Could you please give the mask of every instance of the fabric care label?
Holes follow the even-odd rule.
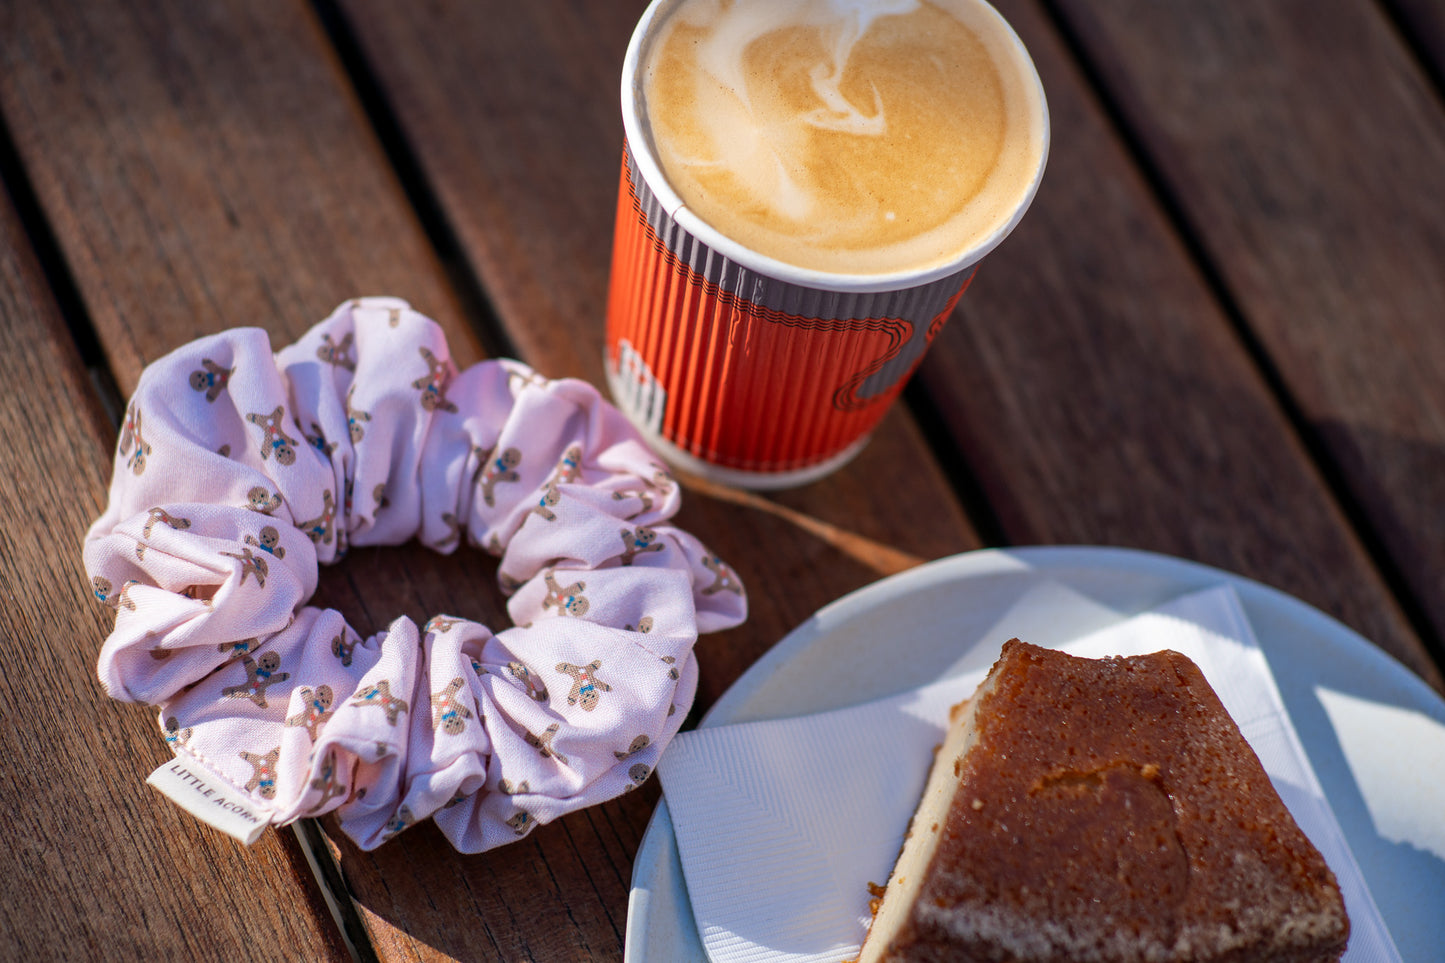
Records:
[[[248,794],[220,778],[184,750],[179,750],[175,757],[152,772],[146,782],[192,815],[247,845],[254,844],[276,815],[269,807],[256,803]]]

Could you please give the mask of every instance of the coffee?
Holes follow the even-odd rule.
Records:
[[[669,12],[642,57],[647,131],[667,182],[695,215],[727,238],[788,265],[836,274],[879,275],[923,270],[958,260],[1008,230],[1028,200],[1044,161],[1046,125],[1042,93],[1031,62],[1010,29],[991,7],[976,0],[683,0]]]
[[[1049,135],[1044,95],[1031,61],[1011,29],[984,0],[653,0],[638,22],[622,68],[623,149],[607,315],[606,372],[613,397],[664,459],[731,486],[774,488],[806,484],[842,466],[865,445],[970,283],[978,263],[1023,217],[1041,177]]]

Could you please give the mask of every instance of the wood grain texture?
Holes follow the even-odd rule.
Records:
[[[1417,50],[1427,71],[1432,75],[1438,87],[1445,79],[1445,3],[1440,0],[1390,0],[1382,5],[1382,9],[1395,17],[1399,25],[1401,37]]]
[[[524,4],[453,2],[406,5],[346,1],[341,7],[427,181],[511,341],[524,359],[547,374],[580,376],[600,384],[605,299],[622,137],[618,96],[621,56],[642,3],[606,5],[553,1]],[[373,943],[382,959],[485,958],[489,952],[521,959],[617,959],[621,954],[632,857],[656,797],[639,793],[538,830],[538,838],[491,854],[458,858],[439,844],[427,844],[426,857],[437,873],[424,891],[398,889],[399,851],[358,854],[336,843],[348,885],[366,917]],[[707,707],[747,666],[820,606],[881,576],[897,559],[870,561],[774,512],[748,508],[692,491],[677,521],[735,567],[749,590],[751,613],[746,626],[698,642],[702,678],[697,705]],[[778,503],[840,531],[889,545],[918,558],[935,558],[979,545],[945,479],[907,415],[895,411],[853,465],[821,483],[773,497]]]
[[[1144,2],[1089,3],[1061,0],[1060,8],[1152,162],[1300,413],[1439,639],[1445,634],[1445,303],[1445,105],[1377,5],[1350,0],[1185,6]],[[1427,29],[1420,42],[1438,45],[1440,6],[1420,3],[1415,10]]]
[[[607,284],[622,140],[619,88],[622,58],[634,24],[646,5],[642,0],[601,4],[575,0],[515,3],[450,0],[420,4],[342,0],[340,5],[470,263],[521,357],[545,362],[549,376],[580,376],[600,384]]]
[[[143,782],[169,755],[152,709],[110,701],[94,676],[98,643],[109,631],[114,615],[92,597],[80,557],[82,536],[104,504],[116,428],[107,422],[5,192],[0,191],[0,384],[0,433],[7,440],[0,483],[0,512],[13,521],[0,532],[0,645],[8,659],[0,678],[0,725],[6,733],[6,778],[0,782],[0,804],[18,825],[0,859],[0,958],[15,960],[84,959],[273,959],[294,954],[313,959],[346,959],[346,950],[290,832],[269,835],[249,851],[196,823]]]
[[[642,3],[601,5],[553,0],[528,4],[444,2],[410,6],[357,0],[341,6],[469,260],[484,283],[505,331],[525,359],[551,376],[571,375],[602,383],[603,320],[622,136],[618,92],[622,54]],[[776,496],[778,502],[835,526],[928,559],[977,544],[942,475],[906,416],[896,413],[888,418],[867,450],[846,470],[818,484]],[[760,637],[723,674],[724,685],[782,633],[834,596],[876,578],[877,572],[777,518],[697,497],[689,498],[682,521],[740,570],[756,601],[747,632]]]
[[[129,393],[144,363],[199,335],[238,325],[264,326],[279,348],[347,298],[360,293],[399,293],[442,323],[459,364],[479,358],[481,349],[318,23],[305,4],[112,4],[99,8],[78,4],[0,5],[0,107],[116,380]],[[194,918],[177,959],[344,955],[307,867],[288,830],[269,834],[252,850],[242,850],[159,799],[146,809],[133,806],[127,838],[177,837],[181,851],[166,848],[134,873],[136,890],[177,888],[134,900],[137,915],[158,898],[168,913],[154,927]],[[316,604],[339,608],[357,630],[370,635],[404,612],[422,621],[439,611],[493,621],[498,610],[494,563],[473,551],[446,562],[412,544],[387,553],[359,552],[323,574]],[[165,754],[151,723],[132,722],[129,737],[147,728],[149,756],[116,750],[116,785],[138,785]],[[93,678],[93,658],[106,631],[97,620],[80,633],[72,682]],[[213,921],[207,905],[234,891],[252,894]],[[213,881],[184,869],[198,852],[217,866]],[[54,602],[51,618],[64,618],[71,604]],[[76,514],[99,514],[98,496]],[[289,937],[284,943],[267,942],[272,931]],[[78,558],[78,535],[65,548]]]
[[[1017,0],[999,4],[1029,45],[1048,92],[1054,132],[1050,163],[1038,196],[1018,231],[990,257],[923,368],[923,381],[985,489],[1009,540],[1019,543],[1099,543],[1146,548],[1217,565],[1282,588],[1341,618],[1439,686],[1441,677],[1364,552],[1195,267],[1037,5]]]
[[[927,365],[927,388],[1012,541],[1137,544],[1253,574],[1338,614],[1440,686],[1440,679],[1231,329],[1231,325],[1033,0],[1003,3],[1040,60],[1055,114],[1054,162],[1022,230],[991,258]],[[117,381],[128,392],[145,362],[200,333],[258,323],[283,344],[348,296],[397,293],[442,322],[462,365],[482,351],[327,37],[302,0],[265,5],[65,1],[0,5],[0,108]],[[640,3],[339,0],[345,21],[464,257],[518,353],[545,373],[601,380],[602,322],[621,138],[616,74]],[[293,844],[274,833],[246,852],[135,785],[165,754],[150,720],[93,692],[78,736],[55,708],[61,749],[87,759],[89,740],[104,739],[106,782],[88,793],[44,783],[33,765],[3,799],[115,820],[116,834],[72,837],[54,815],[9,858],[0,947],[69,955],[335,957],[339,945]],[[658,794],[652,783],[613,802],[574,814],[492,854],[460,856],[427,824],[368,854],[322,822],[367,954],[386,959],[620,959],[632,859]],[[730,562],[749,586],[753,613],[746,626],[700,640],[700,708],[815,609],[898,564],[841,546],[838,531],[929,559],[978,546],[978,539],[907,411],[895,411],[857,461],[824,482],[774,497],[788,511],[762,510],[690,491],[678,521]],[[28,442],[19,485],[0,488],[0,500],[43,487],[52,459],[79,459],[91,487],[53,509],[67,546],[40,551],[31,568],[0,571],[37,601],[0,614],[0,642],[67,638],[34,656],[49,692],[89,679],[107,618],[86,606],[75,544],[103,498],[108,440],[50,310],[42,325],[28,320],[45,301],[32,266],[0,276],[1,366],[15,381],[39,358],[57,360],[37,394],[76,392],[82,407],[61,412],[29,396],[0,398],[0,420],[81,430]],[[492,560],[472,550],[441,558],[414,546],[357,552],[323,575],[316,603],[335,607],[366,634],[404,613],[419,622],[440,611],[498,625],[504,618]],[[44,760],[56,737],[30,725],[21,756]],[[38,936],[21,930],[48,901],[56,921]],[[131,889],[86,890],[98,866]],[[4,676],[5,713],[32,690]],[[217,883],[249,896],[216,913]],[[1092,50],[1110,34],[1081,28]],[[217,866],[215,877],[175,868]],[[1247,153],[1214,146],[1225,162]]]
[[[0,106],[124,393],[129,393],[144,363],[197,336],[237,326],[264,326],[279,348],[351,296],[394,293],[445,325],[459,365],[481,356],[445,277],[317,20],[303,2],[194,4],[120,1],[97,6],[81,2],[0,5]]]
[[[456,322],[455,301],[310,13],[271,7],[263,24],[241,3],[191,11],[115,6],[92,18],[77,5],[5,13],[7,76],[0,84],[0,102],[117,379],[129,391],[143,362],[192,337],[235,324],[260,323],[280,344],[351,293],[400,293],[443,322],[463,363],[480,350]],[[459,857],[430,829],[417,829],[374,854],[363,854],[331,832],[333,850],[375,950],[385,958],[482,958],[557,959],[619,956],[633,853],[656,798],[646,790],[547,828],[515,847],[480,857]],[[704,536],[754,587],[755,615],[746,627],[702,641],[703,703],[710,702],[746,665],[819,606],[880,573],[776,516],[691,497],[679,522]],[[977,545],[908,420],[895,417],[857,464],[860,476],[834,478],[811,489],[832,523],[933,558]],[[500,607],[491,560],[473,551],[441,560],[411,547],[357,553],[323,575],[316,603],[337,607],[364,633],[403,613],[420,621],[439,610],[496,624]],[[601,303],[621,133],[585,150],[548,161],[574,170],[603,154],[596,202],[602,216],[583,233],[595,261],[583,281],[583,299]],[[512,269],[545,289],[569,290],[571,266],[561,257],[534,268],[534,243],[562,243],[566,230],[553,225],[498,226],[497,244],[514,247]],[[569,356],[572,329],[599,355],[602,326],[579,325],[575,313],[539,311],[545,335],[527,356],[554,374],[579,372],[585,351]],[[933,514],[877,510],[886,486],[919,482]],[[533,318],[518,307],[510,315],[516,332],[527,329]],[[553,117],[542,125],[547,132],[568,124]]]
[[[525,359],[550,376],[577,376],[601,385],[605,303],[622,136],[619,101],[620,61],[642,3],[601,5],[565,0],[519,4],[448,1],[413,5],[344,0],[341,8],[469,262],[481,279],[509,339]],[[776,496],[781,503],[927,559],[974,542],[947,484],[913,427],[901,416],[887,420],[872,445],[849,469],[818,485]],[[731,508],[716,515],[719,538],[735,528],[740,514]],[[889,493],[907,491],[941,518],[934,520]],[[759,540],[776,529],[760,520]],[[746,567],[748,559],[725,555],[731,563]]]

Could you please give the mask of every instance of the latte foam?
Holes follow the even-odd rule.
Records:
[[[967,0],[681,0],[660,22],[642,56],[646,128],[665,179],[691,211],[718,232],[754,251],[796,267],[842,274],[883,274],[919,270],[955,261],[1008,228],[1031,196],[1046,153],[1047,125],[1041,89],[1028,56],[991,6]]]

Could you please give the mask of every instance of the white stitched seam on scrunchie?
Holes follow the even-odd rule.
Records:
[[[679,509],[679,488],[624,417],[583,381],[547,380],[516,361],[488,361],[455,373],[441,328],[396,298],[349,301],[292,345],[274,354],[264,330],[236,329],[195,341],[148,366],[125,413],[106,512],[86,535],[85,560],[96,598],[116,610],[115,628],[100,652],[98,676],[113,697],[158,705],[165,737],[274,810],[278,823],[336,810],[343,829],[366,850],[429,815],[464,853],[496,847],[572,810],[616,796],[647,779],[696,693],[696,634],[737,625],[746,617],[745,594],[734,573],[690,535],[665,523]],[[400,544],[413,538],[446,553],[465,539],[501,557],[499,572],[513,626],[496,633],[473,621],[437,616],[420,629],[406,616],[364,640],[336,612],[304,605],[315,592],[319,568],[355,546]]]

